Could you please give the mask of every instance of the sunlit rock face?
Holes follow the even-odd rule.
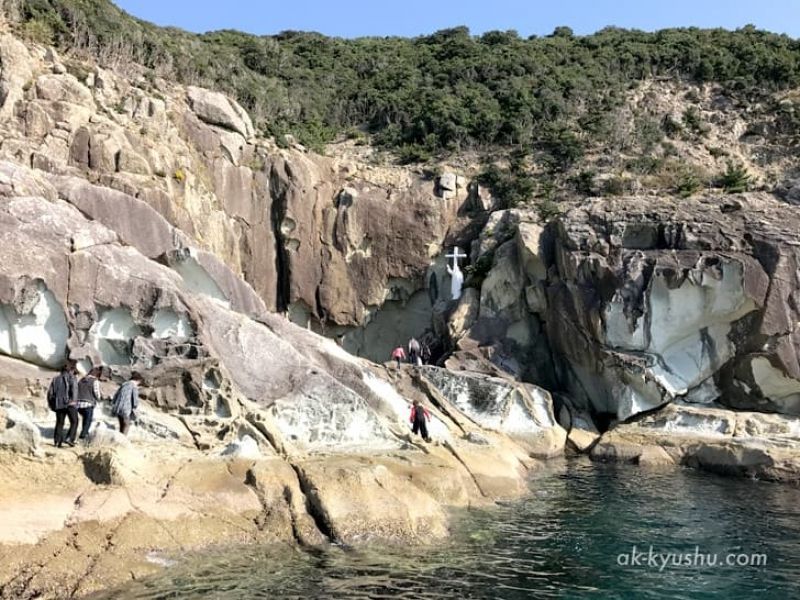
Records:
[[[42,282],[34,282],[19,290],[14,303],[0,304],[0,352],[35,364],[54,368],[63,364],[66,354],[69,332],[63,308]]]
[[[424,306],[429,265],[470,221],[461,209],[484,210],[492,204],[486,194],[461,174],[447,173],[438,180],[407,166],[374,164],[348,146],[345,152],[322,157],[296,145],[281,149],[272,140],[258,135],[247,112],[234,100],[217,91],[179,85],[159,78],[157,82],[135,79],[91,64],[79,78],[39,50],[31,51],[8,31],[2,31],[2,93],[0,97],[0,157],[46,172],[57,195],[116,234],[147,257],[161,260],[164,255],[193,287],[252,317],[271,311],[295,313],[324,335],[346,333],[348,350],[376,359],[386,351],[370,321],[387,326],[415,321],[401,335],[419,334],[419,320],[429,307]],[[407,281],[413,303],[386,293],[395,280]],[[15,195],[41,195],[36,185]],[[173,260],[179,255],[192,248],[187,261]]]
[[[636,463],[643,466],[659,466],[680,464],[728,475],[735,475],[779,481],[796,481],[800,473],[796,455],[800,447],[800,427],[796,418],[785,415],[743,411],[733,411],[715,407],[701,407],[677,401],[656,412],[636,417],[608,432],[590,451],[594,460]]]
[[[691,392],[700,399],[704,396],[715,398],[713,375],[732,358],[736,350],[730,335],[734,323],[757,308],[755,301],[745,293],[744,265],[740,260],[702,255],[690,266],[670,265],[668,260],[655,260],[648,285],[642,289],[640,297],[630,298],[624,288],[616,291],[603,313],[604,328],[600,338],[612,351],[644,358],[641,382],[623,391],[617,405],[617,417],[622,419]],[[699,390],[705,382],[707,388]]]
[[[700,405],[718,402],[738,408],[800,414],[800,374],[798,320],[798,219],[793,208],[765,193],[734,196],[679,200],[667,198],[623,198],[592,200],[565,206],[561,215],[545,225],[534,212],[517,209],[493,213],[472,249],[472,261],[486,270],[478,293],[467,290],[464,301],[448,315],[445,331],[456,352],[447,365],[504,373],[568,393],[576,410],[601,417],[606,423],[627,419],[678,399]]]
[[[762,408],[796,415],[798,408],[798,366],[793,323],[797,310],[792,299],[798,276],[789,265],[795,264],[794,233],[790,224],[798,220],[789,207],[767,195],[753,194],[744,196],[681,201],[660,198],[658,203],[636,198],[590,201],[566,212],[552,228],[552,273],[545,286],[548,306],[543,314],[564,387],[583,405],[622,420],[677,399],[701,405],[716,401],[744,408]]]
[[[250,287],[203,253],[182,246],[152,258],[74,206],[60,200],[10,196],[0,202],[0,219],[9,233],[0,259],[0,352],[48,367],[62,366],[68,358],[78,360],[83,371],[98,365],[108,366],[117,380],[135,369],[145,373],[143,396],[147,406],[180,413],[198,449],[210,449],[223,442],[248,436],[266,449],[289,456],[394,452],[414,448],[408,420],[412,400],[395,387],[396,376],[354,356],[332,341],[295,325],[282,315],[261,311]],[[483,474],[488,455],[497,452],[493,446],[475,448],[488,434],[495,443],[508,444],[509,455],[503,476],[486,475],[485,485],[515,484],[524,472],[523,462],[531,455],[551,455],[564,449],[553,419],[550,396],[542,390],[478,376],[472,380],[439,368],[410,369],[402,375],[412,397],[425,403],[431,412],[430,434],[437,443],[448,444],[448,460],[464,461]],[[145,419],[140,427],[162,432],[163,426]],[[23,184],[33,173],[17,174]]]
[[[556,421],[553,412],[552,400],[549,393],[543,389],[529,384],[519,384],[509,380],[472,373],[458,373],[434,367],[422,367],[424,377],[433,384],[452,405],[482,427],[504,433],[513,438],[529,442],[532,453],[544,455],[562,452],[566,434]]]

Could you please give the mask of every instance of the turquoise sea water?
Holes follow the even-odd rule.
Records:
[[[448,543],[432,548],[370,546],[352,549],[334,546],[312,551],[282,548],[236,547],[181,559],[158,576],[93,597],[99,599],[138,600],[210,598],[224,600],[283,598],[500,599],[507,600],[549,598],[696,599],[781,599],[800,598],[800,489],[792,486],[723,477],[687,470],[650,471],[628,466],[592,464],[584,461],[563,461],[533,475],[529,499],[485,510],[459,512],[454,519],[455,534]]]

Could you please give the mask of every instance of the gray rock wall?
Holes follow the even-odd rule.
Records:
[[[550,348],[558,386],[583,408],[619,421],[676,400],[704,404],[716,402],[732,407],[797,415],[800,397],[796,334],[797,251],[796,209],[767,194],[752,194],[733,197],[715,196],[701,199],[637,198],[590,200],[570,207],[544,229],[532,216],[516,210],[494,215],[473,251],[475,258],[491,256],[492,266],[481,285],[478,315],[460,343],[462,350],[473,344],[484,350],[509,334],[496,327],[488,338],[480,323],[502,316],[508,325],[530,310],[542,325],[538,334]],[[512,357],[520,364],[538,347],[534,339],[519,339]]]

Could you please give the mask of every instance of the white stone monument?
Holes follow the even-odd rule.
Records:
[[[464,276],[458,265],[458,258],[464,258],[468,255],[460,252],[460,248],[456,246],[451,254],[447,254],[445,258],[452,258],[453,262],[452,269],[450,265],[447,265],[447,271],[451,278],[451,296],[454,301],[460,299],[464,277]]]

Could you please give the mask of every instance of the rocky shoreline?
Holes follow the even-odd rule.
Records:
[[[257,135],[242,106],[220,93],[141,76],[126,79],[95,65],[66,64],[53,49],[20,42],[0,22],[0,455],[0,598],[76,598],[162,569],[160,553],[242,543],[357,544],[373,538],[409,544],[430,544],[448,535],[448,508],[486,505],[528,493],[527,475],[544,460],[572,453],[649,467],[690,466],[726,474],[797,483],[800,479],[800,241],[797,208],[766,192],[684,198],[640,197],[581,199],[562,203],[563,212],[547,223],[534,209],[501,210],[468,171],[433,176],[404,166],[376,164],[352,145],[321,157],[292,142],[287,149]],[[113,373],[107,394],[134,369],[144,372],[140,418],[129,439],[117,433],[107,410],[101,410],[87,446],[53,449],[45,393],[54,371],[69,359],[84,369],[103,364]],[[382,365],[391,347],[423,333],[435,340],[439,366]],[[470,275],[458,300],[447,295],[446,251],[459,244],[469,250]],[[408,431],[409,408],[417,400],[431,412],[431,444]]]
[[[104,425],[111,418],[104,414],[88,445],[58,450],[35,435],[30,452],[0,451],[0,470],[4,481],[0,509],[4,525],[0,539],[0,598],[75,598],[138,578],[164,567],[158,556],[220,545],[286,543],[307,547],[331,542],[350,545],[377,539],[395,543],[430,544],[448,535],[448,508],[481,506],[522,496],[527,490],[527,473],[540,463],[530,456],[536,442],[542,454],[562,452],[564,436],[557,424],[533,437],[514,438],[465,422],[452,422],[442,411],[459,411],[441,396],[431,410],[440,425],[431,444],[400,434],[396,448],[347,448],[342,452],[298,452],[265,444],[260,447],[246,433],[240,441],[202,452],[187,432],[174,431],[176,437],[158,439],[153,431],[167,432],[178,424],[146,406],[129,440]],[[26,424],[6,401],[4,410],[21,419],[3,433],[5,445],[14,434],[19,445],[25,441],[19,434]],[[451,427],[460,433],[463,426],[467,433],[450,437]]]

